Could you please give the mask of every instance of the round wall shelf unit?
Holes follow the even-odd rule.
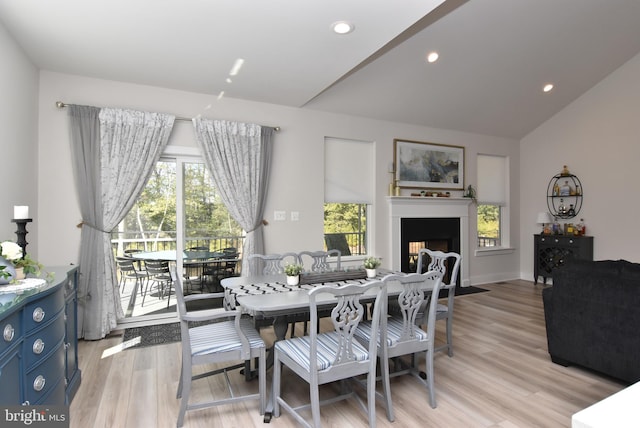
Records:
[[[562,219],[568,219],[577,216],[582,206],[583,190],[581,183],[578,177],[572,174],[558,174],[553,176],[548,185],[547,194],[547,203],[549,211],[553,216]]]

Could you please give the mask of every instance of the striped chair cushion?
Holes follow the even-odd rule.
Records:
[[[242,346],[233,321],[224,321],[190,328],[189,333],[192,349],[192,355],[203,355],[220,352],[225,352],[237,350],[241,350]],[[240,323],[241,328],[250,343],[251,348],[260,348],[266,346],[258,332],[249,320],[242,319]]]
[[[392,347],[399,343],[403,329],[403,319],[400,317],[390,317],[387,321],[387,346]],[[371,339],[371,321],[366,321],[359,324],[354,335],[364,343],[369,343]],[[428,334],[414,324],[413,329],[416,339],[420,341],[427,340],[428,338]],[[379,346],[379,335],[377,341]]]
[[[278,351],[287,355],[307,370],[310,370],[310,336],[303,336],[280,341],[276,342],[275,346]],[[339,335],[335,332],[327,332],[317,336],[317,370],[321,371],[331,367],[336,357],[338,346]],[[368,349],[361,345],[358,341],[354,340],[353,345],[354,361],[364,361],[368,359]]]

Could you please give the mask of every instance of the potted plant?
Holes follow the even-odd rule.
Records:
[[[287,285],[298,285],[299,281],[299,276],[303,271],[303,265],[299,264],[287,264],[284,269],[287,279]]]
[[[0,278],[7,282],[17,280],[24,279],[26,275],[32,274],[35,275],[39,275],[43,266],[27,254],[23,256],[22,248],[16,243],[9,241],[0,243],[0,257],[5,261],[0,268]]]
[[[377,268],[381,265],[381,261],[379,258],[373,257],[368,257],[368,258],[364,260],[364,268],[366,269],[367,275],[368,278],[372,278],[376,277],[377,273]]]

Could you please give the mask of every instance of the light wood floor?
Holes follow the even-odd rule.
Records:
[[[624,384],[581,369],[553,364],[548,357],[541,294],[542,286],[525,281],[513,281],[482,286],[491,292],[456,297],[454,323],[454,357],[450,358],[442,351],[435,355],[436,410],[429,407],[425,390],[411,377],[403,376],[391,380],[396,419],[394,423],[387,422],[383,406],[377,405],[377,426],[384,427],[569,427],[572,414],[624,388]],[[178,343],[123,351],[102,359],[103,350],[121,343],[121,337],[111,337],[100,341],[80,342],[79,356],[82,373],[82,384],[70,408],[71,427],[175,427],[178,408],[175,393],[179,375],[180,347]],[[285,414],[266,425],[258,412],[257,403],[250,402],[210,409],[187,412],[184,427],[296,427],[292,419]],[[354,401],[350,400],[322,408],[323,426],[328,427],[366,426],[366,417]],[[308,391],[304,382],[298,382],[294,374],[284,371],[283,390],[292,400],[307,399]],[[219,389],[215,377],[195,382],[192,399],[206,397]],[[257,389],[257,382],[247,382],[238,374],[231,377],[240,390]],[[443,322],[438,322],[438,338],[443,337]],[[263,330],[265,338],[272,341],[269,330]]]

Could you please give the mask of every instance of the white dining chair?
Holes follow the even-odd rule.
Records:
[[[320,406],[351,397],[359,398],[353,389],[340,395],[324,401],[320,401],[319,386],[325,384],[362,375],[366,376],[368,422],[370,427],[375,427],[375,401],[376,359],[377,347],[375,342],[366,347],[353,337],[353,331],[364,318],[368,307],[360,301],[365,293],[371,290],[376,291],[371,326],[372,333],[377,334],[381,311],[386,301],[386,287],[382,281],[373,281],[362,284],[351,284],[339,287],[331,286],[320,286],[309,291],[310,317],[311,328],[309,336],[296,337],[275,342],[273,377],[274,417],[279,417],[281,409],[287,410],[302,426],[320,428]],[[287,401],[281,393],[281,381],[282,365],[285,365],[310,385],[310,403],[300,406],[294,406]],[[337,299],[330,316],[334,329],[323,333],[318,333],[318,300],[327,293]],[[310,424],[301,412],[310,408],[313,424]]]
[[[442,274],[435,270],[422,274],[414,273],[406,275],[402,274],[393,274],[385,276],[382,280],[388,286],[393,282],[399,282],[402,288],[397,300],[400,313],[395,313],[388,317],[383,316],[380,325],[380,331],[386,334],[380,334],[375,331],[371,321],[365,321],[358,326],[354,335],[365,344],[376,344],[379,358],[383,393],[376,394],[385,404],[387,411],[387,417],[391,422],[395,419],[390,391],[390,378],[406,374],[412,375],[425,385],[428,393],[429,403],[432,408],[436,407],[434,384],[434,371],[433,364],[435,325],[435,310],[441,285]],[[427,302],[429,310],[426,330],[422,330],[415,322],[423,302]],[[426,380],[422,378],[422,373],[419,369],[417,360],[420,353],[425,353]],[[411,356],[408,364],[397,359],[403,356]],[[394,372],[390,373],[389,359],[394,359]]]
[[[224,293],[193,294],[185,297],[182,290],[182,278],[173,270],[171,274],[175,287],[178,315],[180,320],[182,351],[181,371],[176,398],[181,399],[176,426],[182,427],[186,411],[200,409],[250,400],[258,400],[260,414],[264,414],[266,405],[266,345],[249,319],[243,317],[240,310],[235,311],[214,309],[187,311],[186,302],[196,300],[224,297]],[[223,374],[229,394],[225,397],[215,399],[205,402],[189,403],[192,381],[216,374]],[[233,390],[229,377],[228,371],[246,367],[246,361],[258,358],[258,393],[249,392],[240,394]],[[238,364],[195,375],[192,367],[222,362],[238,362]],[[217,381],[210,385],[218,385]]]
[[[446,319],[446,343],[436,348],[436,351],[446,350],[449,357],[453,357],[453,344],[452,339],[455,290],[456,286],[461,259],[460,254],[453,252],[434,251],[427,248],[423,248],[418,251],[417,268],[417,272],[437,270],[443,274],[443,284],[442,289],[447,291],[447,305],[437,304],[436,320]],[[424,326],[425,306],[420,311],[418,323]]]

